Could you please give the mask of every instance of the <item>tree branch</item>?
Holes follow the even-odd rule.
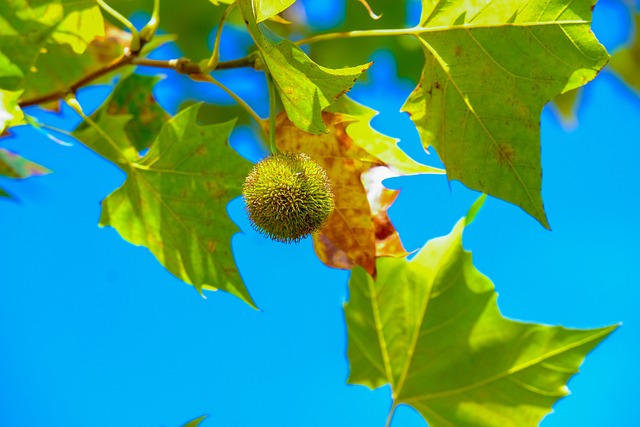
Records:
[[[18,102],[20,108],[52,102],[78,90],[103,76],[112,72],[122,67],[131,65],[171,69],[183,74],[203,74],[199,64],[190,60],[185,58],[166,60],[156,60],[143,58],[139,58],[130,54],[125,54],[111,63],[85,76],[64,89],[40,96]],[[255,57],[251,55],[234,60],[219,62],[215,70],[248,67],[254,67]]]

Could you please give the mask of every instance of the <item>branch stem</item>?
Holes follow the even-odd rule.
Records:
[[[141,58],[129,55],[124,55],[114,61],[106,66],[95,71],[85,76],[72,84],[67,88],[19,102],[19,107],[23,108],[55,101],[69,94],[74,93],[78,90],[105,75],[122,67],[130,65],[172,69],[185,74],[200,74],[201,71],[197,63],[192,62],[186,59],[156,60]],[[216,68],[217,70],[247,67],[253,66],[255,58],[251,56],[228,61],[220,62]]]
[[[198,75],[204,75],[200,64],[184,58],[167,60],[156,60],[138,57],[131,54],[125,54],[108,65],[91,73],[72,84],[68,88],[19,102],[20,108],[51,102],[64,97],[69,94],[73,93],[95,80],[119,68],[130,65],[154,67],[158,68],[173,69],[183,74]],[[370,37],[381,37],[407,35],[417,35],[424,31],[417,28],[408,28],[404,29],[394,29],[364,30],[321,34],[298,40],[295,44],[300,45],[345,38]],[[247,67],[255,67],[256,55],[249,55],[245,57],[233,60],[220,62],[216,65],[215,70],[229,69]],[[103,0],[95,0],[106,10],[111,10],[118,15],[118,13],[105,4]],[[124,21],[130,22],[123,17]]]

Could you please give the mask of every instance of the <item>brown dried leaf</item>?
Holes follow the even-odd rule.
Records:
[[[368,191],[363,182],[361,175],[376,166],[384,166],[383,162],[354,143],[346,131],[347,126],[354,121],[354,117],[338,113],[323,112],[323,120],[331,132],[327,134],[313,135],[300,130],[283,114],[278,115],[276,123],[278,147],[285,151],[304,152],[325,168],[333,184],[336,208],[323,229],[314,238],[314,247],[319,258],[327,265],[334,268],[349,269],[358,264],[375,276],[375,261],[379,247],[382,254],[399,254],[398,245],[405,254],[397,235],[386,215],[386,210],[393,201],[396,193],[389,190],[383,191],[372,181],[371,191],[373,203],[370,203]],[[379,242],[376,238],[377,234],[383,238]]]

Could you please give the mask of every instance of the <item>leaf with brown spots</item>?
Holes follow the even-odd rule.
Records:
[[[608,55],[590,30],[592,0],[543,0],[535,2],[527,0],[499,1],[493,0],[436,2],[423,0],[420,24],[413,29],[423,48],[425,63],[420,82],[405,103],[403,110],[409,113],[419,132],[424,146],[434,146],[445,166],[449,178],[458,180],[470,188],[498,197],[520,207],[548,228],[548,224],[541,195],[540,133],[539,120],[542,107],[557,95],[581,86],[593,79],[608,60]]]
[[[398,193],[394,191],[382,189],[381,180],[375,173],[378,167],[385,166],[387,176],[398,175],[398,169],[420,173],[439,173],[439,170],[416,163],[398,148],[395,139],[382,135],[371,128],[369,122],[376,112],[345,97],[322,116],[330,131],[327,135],[312,135],[300,130],[282,113],[277,118],[277,142],[280,149],[285,151],[304,152],[325,168],[332,182],[336,207],[327,224],[314,238],[314,246],[319,257],[328,266],[346,269],[359,265],[375,276],[375,260],[377,256],[404,256],[406,253],[393,226],[386,215],[386,211]]]
[[[126,182],[102,202],[101,226],[113,226],[129,243],[146,246],[168,270],[182,280],[192,285],[199,291],[221,289],[256,307],[243,283],[236,267],[231,248],[231,238],[238,228],[227,216],[226,207],[231,199],[240,195],[242,184],[251,167],[250,163],[237,154],[228,144],[228,137],[234,125],[234,121],[200,127],[196,120],[200,103],[184,110],[164,124],[148,153],[142,159],[133,159],[129,154],[118,152],[122,148],[129,153],[133,147],[124,130],[130,116],[101,115],[98,124],[102,129],[88,128],[93,131],[80,133],[79,137],[91,137],[88,146],[116,162],[127,174]]]

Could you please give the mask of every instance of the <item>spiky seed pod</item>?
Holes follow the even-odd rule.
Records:
[[[331,183],[324,169],[304,153],[278,152],[264,159],[255,165],[247,177],[243,186],[243,195],[246,205],[246,210],[253,227],[273,240],[286,243],[297,242],[304,237],[320,230],[326,222],[334,207],[334,200]]]

